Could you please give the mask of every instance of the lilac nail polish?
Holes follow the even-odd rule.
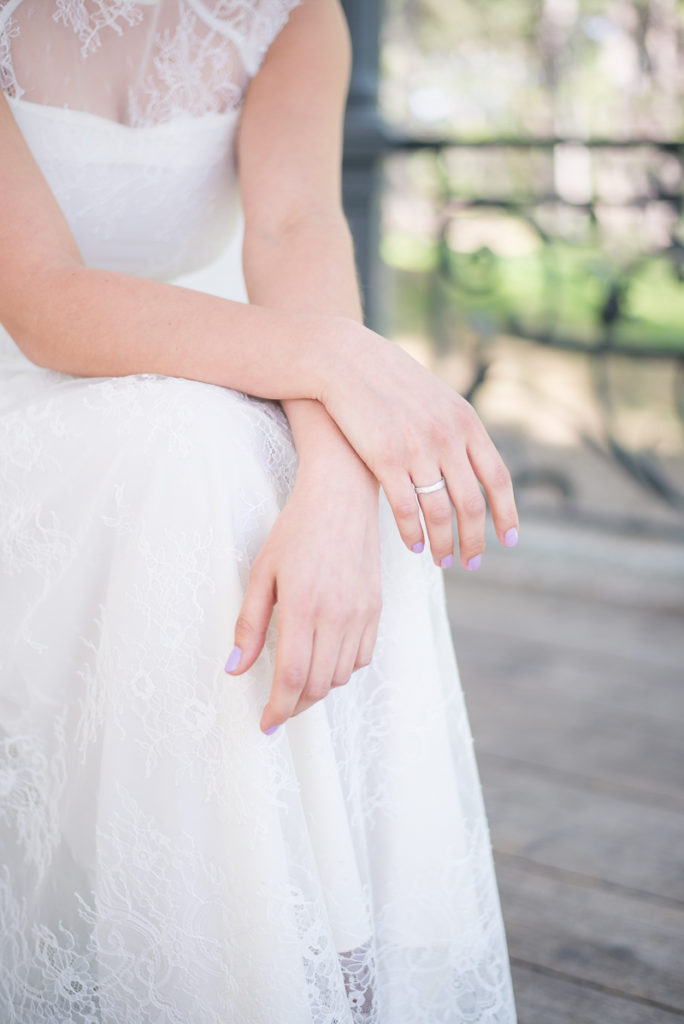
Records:
[[[482,556],[479,554],[469,559],[467,566],[468,570],[475,571],[479,569],[481,565],[482,560]]]
[[[412,547],[412,551],[416,553],[421,553],[424,549],[424,542],[421,541],[416,543]]]
[[[227,660],[225,667],[225,672],[232,672],[238,665],[242,655],[242,649],[236,645],[231,652]]]
[[[266,730],[264,731],[266,736],[267,735],[271,735],[279,728],[279,724],[274,724]]]
[[[441,559],[440,565],[444,569],[450,568],[454,562],[454,558],[453,554],[450,554]]]
[[[511,527],[504,535],[504,545],[508,547],[514,547],[518,542],[518,531],[516,527]]]

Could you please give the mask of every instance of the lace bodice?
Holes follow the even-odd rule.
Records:
[[[298,0],[87,0],[0,0],[0,87],[14,98],[90,112],[134,127],[147,126],[182,117],[238,110],[248,80],[256,73],[266,50]]]
[[[297,0],[56,0],[0,0],[0,83],[25,138],[65,214],[86,264],[161,279],[171,279],[208,264],[223,248],[237,222],[239,199],[233,148],[235,132],[246,87]]]

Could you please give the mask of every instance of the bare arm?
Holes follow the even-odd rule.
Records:
[[[375,642],[380,608],[377,485],[366,468],[384,485],[406,545],[420,553],[423,535],[408,465],[419,482],[435,481],[442,461],[461,509],[460,523],[469,530],[461,543],[463,562],[483,551],[484,505],[464,446],[468,443],[484,479],[496,473],[501,461],[468,404],[393,345],[362,328],[342,337],[321,396],[325,404],[299,400],[284,401],[301,460],[294,490],[253,565],[236,630],[236,648],[228,661],[230,672],[247,671],[261,650],[275,601],[280,602],[279,635],[272,691],[260,727],[267,732],[347,680],[353,669],[368,663]],[[346,314],[348,325],[361,319],[351,240],[340,202],[342,116],[349,69],[349,43],[338,0],[304,0],[273,44],[247,95],[237,142],[245,215],[244,268],[250,299],[289,309],[306,309],[330,315]],[[445,490],[424,505],[433,559],[446,567],[454,559],[450,501]],[[498,520],[509,528],[514,514],[503,475],[490,494],[507,491],[496,510]],[[390,375],[393,383],[385,394],[384,383]],[[356,404],[363,393],[363,412]],[[455,470],[446,470],[447,457]]]
[[[362,318],[351,235],[341,207],[342,121],[350,67],[350,49],[346,25],[337,0],[303,0],[269,50],[261,69],[248,89],[238,135],[238,155],[245,222],[243,265],[250,300],[279,308],[345,316],[358,323]],[[354,669],[370,662],[378,626],[381,601],[378,520],[378,483],[319,401],[292,399],[283,401],[300,459],[294,490],[252,568],[234,639],[241,656],[236,672],[248,670],[260,652],[275,601],[279,603],[279,635],[272,692],[260,724],[267,731],[324,696],[332,686],[345,684]]]
[[[361,323],[362,314],[351,235],[341,205],[342,124],[351,63],[350,43],[346,23],[337,0],[303,0],[271,47],[260,71],[248,90],[238,136],[238,155],[245,222],[243,266],[250,301],[287,310],[344,316]],[[319,401],[287,400],[282,402],[290,422],[300,458],[319,458],[330,468],[343,462],[372,477]]]
[[[322,386],[321,358],[325,339],[344,328],[344,320],[229,301],[172,285],[85,267],[65,219],[21,135],[4,96],[0,92],[0,138],[3,144],[0,165],[0,319],[27,357],[38,365],[84,376],[114,376],[145,372],[181,377],[232,387],[263,398],[316,398]]]
[[[351,241],[341,206],[341,144],[343,113],[350,66],[349,38],[338,0],[303,0],[271,47],[247,94],[238,140],[246,225],[243,259],[250,297],[257,302],[346,316],[348,326],[361,317]],[[328,350],[331,357],[320,403],[292,400],[283,403],[291,423],[300,458],[317,459],[333,479],[339,460],[350,462],[347,441],[385,489],[406,547],[419,553],[425,540],[412,484],[432,484],[444,475],[448,489],[420,499],[434,562],[447,568],[453,561],[452,506],[458,514],[460,559],[465,568],[477,568],[484,545],[485,504],[477,481],[484,485],[501,541],[509,544],[517,519],[509,474],[471,405],[400,350],[362,326],[350,331]]]

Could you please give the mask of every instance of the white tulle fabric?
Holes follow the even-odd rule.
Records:
[[[373,662],[269,739],[257,727],[272,677],[277,620],[255,667],[239,679],[222,671],[251,564],[288,496],[298,461],[281,406],[225,388],[155,375],[83,379],[30,365],[3,329],[0,345],[0,1020],[17,1024],[515,1024],[505,938],[479,781],[445,611],[441,572],[403,546],[383,494],[380,503],[384,608]],[[238,189],[231,150],[243,90],[295,2],[108,1],[1,3],[3,84],[15,117],[60,203],[89,264],[169,280],[194,270],[193,285],[208,288],[212,270],[198,271],[230,237],[239,251]],[[224,295],[245,293],[238,262],[227,261]],[[125,69],[130,83],[108,93],[101,67]]]

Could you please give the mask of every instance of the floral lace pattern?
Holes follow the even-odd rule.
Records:
[[[138,63],[134,82],[128,86],[124,123],[139,127],[168,122],[180,116],[199,117],[208,113],[224,113],[239,108],[247,82],[255,74],[269,45],[285,23],[290,12],[301,0],[181,0],[55,0],[51,21],[72,31],[79,42],[81,58],[93,66],[93,73],[102,76],[111,73],[112,63],[135,59]],[[30,88],[26,90],[13,58],[13,44],[22,34],[24,22],[29,33],[36,18],[36,3],[43,17],[48,4],[40,0],[0,0],[0,88],[15,98],[36,99]],[[91,110],[92,95],[77,75],[73,93],[62,102],[73,109]],[[127,33],[134,32],[138,49],[129,53]],[[144,48],[138,37],[143,33]]]
[[[129,26],[139,24],[142,19],[142,6],[147,0],[97,0],[93,3],[86,0],[56,0],[56,9],[53,17],[56,22],[62,22],[74,30],[82,44],[81,52],[83,56],[87,56],[97,50],[101,44],[100,34],[103,29],[110,28],[121,35],[123,30],[120,23],[122,19]]]
[[[404,550],[384,497],[381,506],[384,608],[373,663],[267,741],[257,727],[270,685],[277,628],[272,624],[265,650],[253,669],[240,678],[227,678],[222,667],[251,563],[292,486],[298,460],[281,406],[210,385],[149,375],[88,381],[36,369],[4,378],[5,394],[20,376],[26,393],[0,409],[0,530],[5,552],[2,600],[0,687],[0,1013],[11,1024],[217,1023],[232,1020],[296,1024],[511,1024],[515,1021],[505,941],[469,727],[451,650],[440,572]]]
[[[516,1024],[508,957],[478,774],[446,616],[442,575],[429,558],[406,551],[383,493],[379,505],[383,609],[372,663],[267,739],[257,726],[271,687],[277,638],[277,609],[261,656],[244,676],[228,677],[223,669],[251,566],[294,485],[298,459],[281,405],[218,386],[151,374],[82,379],[31,365],[0,327],[0,1021],[9,1024]],[[36,30],[35,66],[42,74],[40,31],[46,25],[76,56],[95,94],[101,84],[97,62],[129,40],[139,59],[126,82],[135,128],[48,96],[42,104],[10,100],[15,117],[89,263],[165,279],[192,268],[231,227],[219,214],[237,202],[237,181],[230,171],[235,118],[226,115],[293,4],[287,0],[138,0],[0,0],[5,83],[20,67],[20,48]]]
[[[153,71],[146,73],[139,87],[129,89],[130,121],[134,126],[169,121],[177,111],[199,116],[208,112],[219,112],[237,108],[240,102],[241,91],[235,65],[237,61],[233,47],[227,44],[224,36],[216,32],[198,32],[196,14],[188,8],[180,8],[177,28],[161,33],[157,39]]]

